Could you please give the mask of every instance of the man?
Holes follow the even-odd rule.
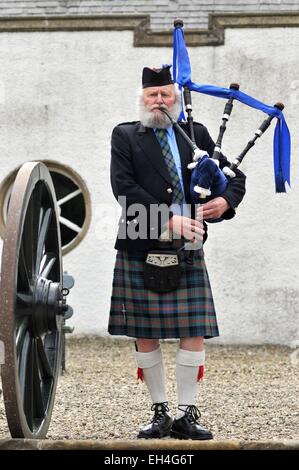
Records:
[[[186,240],[198,244],[207,237],[207,225],[200,221],[194,207],[189,205],[191,172],[186,168],[192,159],[192,152],[182,137],[171,125],[168,118],[159,108],[163,107],[177,120],[180,113],[181,103],[180,93],[172,82],[169,66],[158,69],[143,68],[142,89],[139,102],[140,121],[120,124],[112,131],[111,182],[114,195],[123,207],[115,246],[117,250],[108,333],[115,335],[125,335],[136,338],[136,357],[139,378],[145,381],[152,399],[153,420],[139,431],[138,438],[160,438],[168,435],[183,439],[213,439],[212,433],[199,425],[199,411],[196,406],[197,384],[202,376],[205,357],[204,350],[204,338],[219,336],[216,315],[202,248],[194,250],[193,265],[182,261],[183,272],[180,286],[173,291],[160,293],[145,288],[143,273],[145,257],[148,251],[163,244],[163,235],[173,233],[173,245],[182,247]],[[203,220],[232,218],[245,193],[245,176],[238,170],[236,178],[230,181],[226,190],[222,195],[201,206]],[[176,374],[178,398],[178,409],[174,420],[170,417],[165,386],[162,352],[159,342],[160,338],[179,338],[179,347],[176,358]],[[198,147],[212,155],[215,145],[204,125],[195,123],[195,137]],[[161,210],[161,217],[155,224],[149,214],[153,206]],[[138,219],[130,208],[137,208],[136,204],[144,209],[145,217]],[[137,227],[142,231],[141,225],[145,225],[146,236],[134,237]],[[221,154],[220,168],[228,164],[226,158]],[[161,209],[166,206],[170,209],[166,212]],[[182,208],[181,212],[177,211],[178,204]],[[181,125],[187,132],[187,125]]]

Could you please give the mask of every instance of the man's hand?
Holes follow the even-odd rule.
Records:
[[[172,231],[178,235],[185,237],[185,238],[194,242],[201,241],[203,240],[204,233],[205,231],[201,222],[184,216],[174,215],[169,221],[169,227]]]
[[[200,220],[216,219],[222,216],[222,214],[228,210],[229,209],[229,205],[227,201],[223,198],[221,197],[216,197],[210,201],[199,206],[198,207],[196,213],[197,218],[202,219]]]

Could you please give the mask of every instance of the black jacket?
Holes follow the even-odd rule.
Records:
[[[120,219],[118,235],[115,245],[115,249],[134,251],[140,250],[144,251],[157,247],[157,240],[150,239],[154,231],[159,236],[162,230],[162,226],[172,215],[167,216],[167,220],[162,218],[157,225],[153,227],[148,216],[147,225],[147,238],[132,240],[128,238],[127,231],[130,224],[138,222],[138,213],[127,217],[127,208],[132,204],[138,203],[143,204],[148,215],[151,204],[159,205],[163,203],[170,207],[172,200],[172,182],[157,139],[152,129],[144,127],[140,122],[121,123],[113,129],[111,144],[111,162],[110,171],[113,194],[117,200],[121,196],[126,196],[126,204],[122,204],[122,215]],[[243,199],[245,192],[245,176],[242,172],[237,170],[237,176],[230,181],[222,197],[226,199],[230,207],[223,215],[223,219],[231,219],[235,214],[235,209]],[[186,202],[190,204],[190,191],[191,171],[186,167],[192,160],[192,151],[181,135],[175,130],[177,143],[182,165],[182,173]],[[211,157],[215,145],[206,128],[202,124],[194,123],[195,139],[199,148],[208,152]],[[222,155],[220,159],[220,169],[229,164],[227,159]],[[188,133],[188,125],[182,124],[181,125]],[[194,207],[192,213],[194,218]]]

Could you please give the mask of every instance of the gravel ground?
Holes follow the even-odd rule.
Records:
[[[202,414],[201,424],[209,428],[217,439],[266,440],[270,439],[299,439],[299,354],[293,350],[285,347],[271,346],[221,346],[206,344],[207,360],[205,378],[199,387],[198,405]],[[48,439],[136,439],[137,430],[151,418],[150,401],[146,386],[136,380],[136,367],[133,353],[134,343],[130,340],[81,337],[67,339],[67,371],[60,377],[52,419],[48,434]],[[167,386],[170,406],[174,414],[176,405],[175,362],[176,342],[164,341],[162,345],[168,380]],[[4,410],[3,400],[0,396],[0,438],[9,437]]]

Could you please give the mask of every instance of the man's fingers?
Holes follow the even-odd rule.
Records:
[[[191,228],[189,225],[188,229],[192,232],[199,235],[201,237],[203,236],[205,232],[204,227],[202,222],[197,220],[191,219]]]
[[[203,212],[203,216],[216,213],[217,211],[214,209],[209,209]]]
[[[200,241],[201,240],[205,232],[203,225],[204,224],[200,221],[185,217],[178,217],[177,215],[177,218],[173,220],[173,224],[172,229],[175,233],[180,234],[181,234],[190,240],[194,238],[195,237],[199,237]]]
[[[222,216],[222,215],[229,207],[229,205],[225,199],[221,197],[218,197],[200,206],[202,210],[202,212],[200,212],[201,217],[204,219],[218,218]]]
[[[215,209],[210,209],[203,212],[203,218],[205,219],[209,217],[211,218],[219,216],[218,215],[218,211],[214,208]]]
[[[200,209],[204,210],[209,209],[215,207],[215,205],[218,203],[214,201],[216,200],[212,200],[208,202],[201,205],[200,208]]]
[[[185,235],[184,237],[189,240],[195,243],[196,242],[200,242],[204,239],[203,238],[202,236],[191,236],[191,235],[189,236]]]
[[[197,220],[191,219],[191,224],[192,228],[195,227],[202,228],[203,226],[202,222]]]
[[[206,219],[207,217],[211,217],[215,215],[216,213],[216,211],[212,210],[208,211],[207,211],[203,214],[203,218]]]
[[[205,231],[203,227],[203,225],[199,225],[201,226],[192,226],[190,229],[188,226],[188,230],[194,233],[202,234],[203,235]]]
[[[208,205],[208,204],[207,202],[207,206],[202,208],[201,212],[200,210],[200,215],[204,216],[202,215],[207,211],[211,210],[215,210],[217,209],[217,205],[215,204]]]
[[[202,206],[198,206],[196,210],[196,215],[198,219],[201,219],[202,218],[203,208]]]
[[[194,240],[199,241],[201,241],[203,238],[204,232],[203,230],[199,231],[194,231],[194,232],[190,230],[186,229],[184,232],[184,237],[190,240],[196,239]]]
[[[197,233],[201,235],[204,235],[205,231],[203,227],[199,227],[198,229],[198,226],[195,230],[195,233]]]

